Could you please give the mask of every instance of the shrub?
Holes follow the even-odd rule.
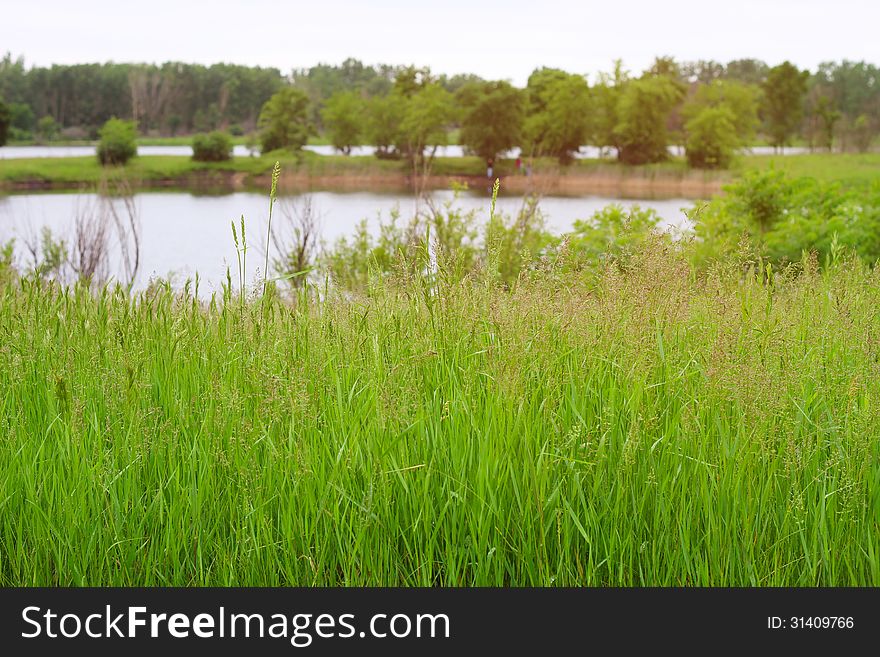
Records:
[[[99,132],[100,139],[97,151],[98,160],[103,165],[123,165],[137,153],[136,139],[137,133],[134,122],[111,118],[104,125]]]
[[[735,118],[732,111],[726,106],[705,108],[686,123],[685,128],[687,134],[686,153],[689,165],[696,168],[711,169],[728,167],[736,149],[740,144],[734,124]]]
[[[231,138],[223,132],[216,131],[208,134],[198,134],[193,137],[192,145],[193,151],[192,159],[196,161],[205,162],[213,162],[226,161],[231,159],[232,144]]]
[[[292,87],[285,87],[271,97],[262,108],[258,122],[262,153],[284,148],[297,152],[304,146],[312,129],[308,119],[309,105],[308,96],[300,89]]]

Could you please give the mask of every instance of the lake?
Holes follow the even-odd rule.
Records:
[[[263,263],[268,199],[264,193],[239,192],[221,195],[204,195],[175,191],[137,193],[134,198],[141,230],[141,269],[135,286],[142,289],[152,277],[173,275],[174,280],[181,283],[198,272],[205,292],[218,291],[228,265],[237,276],[236,255],[229,222],[245,215],[249,247],[248,277],[253,278]],[[340,237],[351,235],[360,221],[366,218],[371,232],[376,232],[379,212],[386,220],[393,209],[399,208],[403,224],[416,209],[415,197],[402,193],[354,192],[349,193],[318,191],[279,198],[272,225],[282,229],[287,218],[309,198],[318,220],[322,239],[328,246]],[[94,194],[68,193],[40,193],[0,196],[0,243],[16,238],[18,256],[23,257],[26,241],[39,233],[44,225],[56,235],[70,239],[76,216],[110,201]],[[659,200],[632,200],[593,196],[581,197],[550,196],[542,198],[541,207],[548,220],[548,228],[558,234],[570,230],[575,220],[588,218],[596,211],[612,203],[654,208],[661,218],[663,227],[685,227],[688,222],[681,209],[693,206],[693,201],[679,198]],[[489,197],[484,190],[462,193],[457,202],[461,208],[478,210],[481,224],[488,218]],[[522,202],[522,197],[503,197],[498,198],[497,211],[515,215]],[[430,197],[437,202],[453,200],[452,191],[436,191]],[[122,201],[111,201],[121,210]]]
[[[0,159],[48,158],[95,156],[95,146],[90,145],[82,146],[0,146]],[[138,155],[180,156],[192,157],[192,147],[184,145],[175,146],[138,146]],[[438,147],[436,157],[464,157],[464,149],[458,145]],[[591,146],[582,146],[576,157],[583,159],[598,159],[601,154],[598,148]],[[338,154],[334,147],[329,145],[308,145],[303,148],[324,156]],[[375,146],[357,146],[352,149],[351,156],[369,156],[375,154]],[[745,151],[757,155],[766,155],[773,154],[774,148],[765,146],[756,146]],[[248,157],[252,152],[244,145],[235,145],[232,153],[236,157]],[[801,147],[786,147],[780,154],[789,155],[808,153],[809,149]],[[680,146],[670,146],[670,153],[681,157],[684,153]],[[507,158],[519,156],[519,149],[515,149],[506,154]]]

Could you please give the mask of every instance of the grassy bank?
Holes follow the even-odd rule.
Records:
[[[201,163],[179,156],[141,156],[133,159],[124,168],[103,169],[93,157],[14,159],[0,160],[0,189],[14,190],[93,185],[106,176],[124,176],[137,184],[188,187],[204,184],[265,187],[274,162],[280,159],[285,176],[281,183],[294,188],[313,184],[369,187],[388,185],[406,186],[414,173],[403,161],[338,155],[322,156],[307,151],[296,156],[281,151],[257,157],[239,157],[223,163]],[[819,154],[780,156],[742,156],[731,171],[704,171],[690,169],[682,159],[642,166],[626,166],[612,160],[580,160],[564,168],[551,158],[538,158],[533,161],[533,177],[529,179],[516,169],[514,161],[501,159],[496,163],[495,174],[506,178],[505,189],[518,192],[531,191],[566,193],[605,193],[636,196],[666,193],[695,198],[704,198],[720,191],[722,184],[746,171],[774,167],[796,175],[856,184],[869,182],[880,177],[880,153],[867,154]],[[431,187],[445,188],[456,178],[482,184],[485,180],[485,163],[477,157],[435,158],[427,184]]]
[[[775,168],[796,177],[808,177],[823,181],[838,181],[851,184],[859,184],[872,183],[880,180],[880,153],[840,154],[814,153],[810,154],[779,156],[754,156],[744,157],[738,165],[737,171]]]
[[[134,301],[122,292],[66,291],[27,281],[0,283],[0,584],[5,585],[798,585],[880,585],[880,444],[877,274],[848,261],[767,283],[733,264],[709,274],[693,273],[675,250],[649,248],[595,279],[549,269],[536,272],[506,292],[482,276],[464,283],[397,278],[376,282],[367,296],[239,301],[237,296],[208,306],[159,288]]]

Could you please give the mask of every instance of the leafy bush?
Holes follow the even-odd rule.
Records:
[[[205,162],[213,162],[226,161],[231,159],[231,152],[233,147],[231,138],[223,132],[216,131],[208,134],[198,134],[193,137],[192,145],[193,151],[192,159],[196,161]]]
[[[735,118],[732,111],[726,106],[705,108],[686,123],[685,128],[687,134],[686,147],[686,154],[689,165],[696,168],[711,169],[724,168],[728,167],[740,142],[734,124]]]
[[[122,165],[137,154],[136,137],[137,133],[134,121],[126,121],[111,117],[104,125],[99,132],[100,139],[97,150],[98,161],[103,165]]]
[[[810,178],[788,178],[781,171],[753,172],[738,182],[726,187],[726,195],[715,199],[691,212],[698,241],[695,246],[697,261],[716,260],[741,250],[743,243],[759,256],[775,264],[799,262],[805,253],[814,252],[822,263],[832,256],[835,250],[849,250],[873,265],[880,257],[880,186],[842,188],[839,184],[822,183]]]

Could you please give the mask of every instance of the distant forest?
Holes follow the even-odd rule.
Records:
[[[221,129],[237,135],[253,132],[262,108],[271,96],[286,85],[301,89],[308,96],[310,117],[316,130],[322,131],[322,112],[329,98],[350,91],[366,99],[385,96],[411,80],[415,84],[429,80],[452,94],[469,84],[485,82],[475,75],[433,75],[429,69],[412,66],[368,65],[351,58],[337,66],[322,64],[284,74],[278,69],[219,64],[209,66],[171,62],[158,65],[117,63],[39,66],[28,67],[23,59],[7,54],[0,62],[0,97],[10,111],[10,140],[93,139],[101,125],[112,116],[134,120],[141,135],[174,136]],[[803,82],[802,107],[794,133],[811,146],[829,146],[834,139],[838,148],[851,149],[880,132],[880,69],[870,63],[845,61],[824,63],[816,71],[800,72]],[[652,69],[668,74],[683,90],[681,103],[715,81],[732,81],[753,87],[758,94],[767,87],[771,67],[759,60],[745,59],[723,64],[711,61],[679,62],[659,57]],[[628,75],[619,67],[610,73],[593,72],[585,76],[600,103],[602,88],[614,85]],[[530,77],[527,93],[547,80],[550,69],[539,69]],[[758,117],[766,123],[774,108],[763,102]]]

